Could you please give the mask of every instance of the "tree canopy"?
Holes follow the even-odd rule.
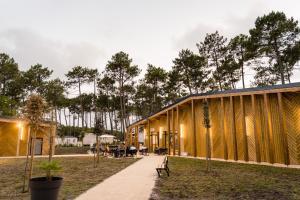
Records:
[[[292,17],[288,17],[282,12],[273,11],[265,15],[256,18],[253,28],[249,29],[249,34],[240,34],[228,39],[218,31],[208,33],[199,41],[195,45],[197,51],[195,52],[190,49],[183,49],[179,51],[177,56],[173,58],[170,66],[161,66],[156,63],[149,63],[144,66],[137,66],[131,55],[123,51],[117,52],[108,60],[106,65],[98,68],[91,68],[84,66],[75,66],[68,71],[64,77],[57,78],[53,77],[51,69],[40,64],[29,66],[21,66],[28,70],[20,70],[17,62],[8,54],[0,53],[0,115],[18,115],[26,102],[27,98],[37,94],[42,96],[56,112],[56,119],[61,125],[60,130],[66,133],[78,135],[78,128],[99,132],[99,127],[94,127],[100,122],[104,129],[101,133],[107,132],[123,137],[127,127],[131,122],[146,117],[168,105],[175,102],[178,98],[188,95],[218,90],[226,90],[249,86],[263,86],[290,83],[300,59],[300,31],[297,20]]]

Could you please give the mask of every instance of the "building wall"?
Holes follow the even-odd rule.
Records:
[[[284,95],[285,105],[284,103],[285,108],[285,112],[287,127],[287,137],[288,147],[291,164],[300,164],[300,112],[300,94],[298,93],[290,93],[286,95]]]
[[[14,138],[18,138],[18,127],[14,124],[15,126],[12,125],[12,123],[0,122],[0,156],[7,156],[16,155],[17,145],[17,140]]]
[[[213,158],[236,160],[244,160],[273,163],[287,163],[289,159],[289,164],[300,164],[300,93],[295,93],[290,92],[282,94],[283,113],[280,112],[279,102],[277,93],[265,95],[254,95],[255,101],[253,105],[251,95],[247,95],[243,96],[243,108],[240,96],[227,97],[223,97],[223,105],[220,98],[214,98],[208,99],[211,127],[209,130]],[[194,99],[195,121],[195,136],[193,129],[192,105],[190,101],[180,106],[179,115],[179,126],[177,126],[176,113],[176,108],[174,112],[174,131],[172,129],[172,111],[169,111],[170,131],[180,132],[181,138],[181,153],[186,152],[189,156],[206,157],[206,130],[203,123],[203,99]],[[156,132],[161,130],[168,131],[166,112],[165,114],[159,116],[154,119],[150,119],[150,127]],[[145,143],[148,147],[148,125],[144,123],[145,137]],[[163,136],[160,140],[160,146],[164,145]],[[177,153],[180,145],[176,144],[176,151]],[[288,158],[286,155],[286,150],[288,150]],[[171,144],[172,149],[174,144]]]
[[[17,149],[19,134],[19,129],[21,129],[18,125],[18,123],[14,121],[12,122],[0,121],[0,156],[16,156],[17,154]],[[42,150],[42,154],[45,155],[49,154],[49,147],[50,131],[50,127],[46,127],[44,126],[40,128],[40,129],[37,133],[36,137],[38,138],[42,138],[43,140]],[[27,125],[23,125],[22,128],[22,140],[20,137],[19,146],[19,156],[25,156],[27,153],[27,149],[29,133],[29,126]]]

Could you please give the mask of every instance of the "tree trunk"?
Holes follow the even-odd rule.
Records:
[[[244,69],[243,64],[241,68],[242,72],[242,78],[243,90],[245,88],[245,84],[244,75]]]
[[[240,64],[242,79],[243,88],[245,88],[245,84],[244,71],[244,53],[242,49],[240,49],[240,54],[242,59],[240,60]]]
[[[68,126],[68,123],[65,109],[64,107],[63,110],[65,121],[65,125]]]
[[[112,112],[109,111],[108,115],[109,114],[110,127],[111,133],[112,135],[113,133],[113,123],[112,119],[113,121],[112,116]]]
[[[57,110],[55,107],[55,130],[53,130],[54,126],[53,128],[53,109],[51,112],[51,118],[50,131],[49,146],[49,156],[48,161],[51,162],[52,160],[53,153],[54,135],[54,131],[56,130],[57,120]]]
[[[72,118],[73,122],[73,129],[75,126],[75,119],[73,114]]]
[[[29,140],[27,142],[27,151],[26,160],[24,172],[23,185],[22,191],[25,192],[29,190],[29,184],[27,188],[26,186],[26,181],[27,181],[26,179],[28,175],[29,177],[28,171],[28,167],[29,155],[31,151],[30,148],[31,150],[32,143],[31,145],[32,141],[32,130],[30,126],[29,127],[29,138],[28,136]]]
[[[206,128],[206,170],[209,171],[211,170],[211,148],[210,139],[209,128]]]
[[[120,116],[121,130],[122,136],[124,132],[123,131],[124,121],[123,108],[123,104],[122,95],[120,95]]]
[[[97,133],[96,140],[97,140],[96,143],[97,148],[96,146],[97,150],[97,164],[99,164],[100,153],[99,144],[99,137]]]
[[[33,164],[35,149],[36,132],[37,131],[36,128],[37,130],[36,124],[33,128],[33,131],[31,141],[30,153],[31,155],[29,166],[29,171],[28,180],[30,180],[32,176],[33,170]],[[29,185],[28,186],[29,188]]]
[[[217,75],[218,77],[218,81],[217,79],[219,86],[221,92],[222,90],[221,75],[220,76],[219,68],[218,57],[216,53],[216,51],[214,48],[214,60],[216,67]]]
[[[116,111],[114,111],[114,119],[115,127],[115,131],[118,131],[118,123],[116,113]]]
[[[279,48],[277,44],[277,40],[275,38],[275,48],[274,46],[275,50],[277,59],[277,63],[279,67],[279,71],[281,79],[282,84],[285,84],[284,69],[283,62],[282,64],[281,57],[279,52]]]
[[[77,125],[79,128],[79,123],[80,115],[78,112]]]
[[[58,110],[59,124],[61,125],[62,124],[61,115],[61,109]]]
[[[105,130],[109,129],[107,127],[107,118],[106,111],[104,111],[104,126]]]
[[[85,128],[89,127],[88,126],[88,114],[89,113],[85,112],[84,119],[85,124]]]
[[[82,118],[80,119],[82,119],[81,124],[82,124],[82,128],[84,128],[84,113],[83,102],[81,94],[81,82],[80,78],[78,82],[79,84],[79,90],[80,102]],[[79,121],[79,118],[78,119]]]

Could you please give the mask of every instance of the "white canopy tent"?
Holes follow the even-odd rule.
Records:
[[[102,144],[112,144],[114,140],[115,136],[107,134],[106,134],[99,136],[99,137],[101,145]]]

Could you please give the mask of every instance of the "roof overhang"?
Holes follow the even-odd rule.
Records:
[[[159,111],[150,115],[149,116],[131,124],[126,128],[130,129],[134,126],[143,125],[147,124],[148,120],[154,120],[152,119],[169,111],[173,109],[177,109],[180,106],[189,102],[193,100],[218,98],[234,96],[239,96],[260,95],[273,93],[294,92],[299,92],[300,90],[300,82],[296,82],[298,83],[294,83],[282,85],[277,85],[264,87],[260,87],[241,89],[230,90],[220,91],[215,91],[197,94],[193,94],[179,99],[175,102],[163,108]]]

